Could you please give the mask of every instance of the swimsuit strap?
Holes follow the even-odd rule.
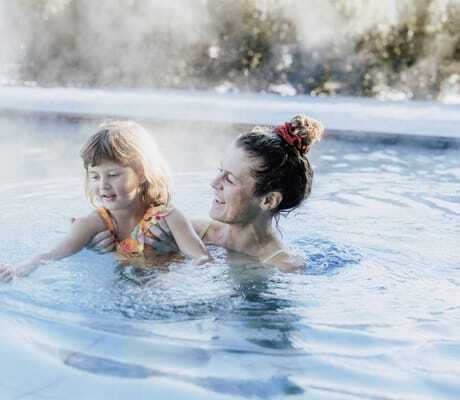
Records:
[[[274,258],[278,255],[284,252],[284,250],[283,249],[279,249],[264,259],[260,260],[261,263],[266,263]]]
[[[201,240],[204,240],[204,238],[208,232],[210,227],[212,223],[212,221],[209,221],[206,226],[205,230],[204,231],[200,237]]]
[[[115,231],[115,227],[112,216],[111,216],[109,211],[107,209],[103,208],[98,208],[96,211],[106,226],[107,228],[114,237],[116,237]]]

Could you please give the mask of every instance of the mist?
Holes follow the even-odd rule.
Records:
[[[460,98],[460,29],[460,0],[383,0],[379,1],[271,0],[241,0],[233,2],[206,0],[165,2],[158,0],[93,1],[89,0],[49,0],[19,1],[0,0],[0,32],[5,39],[0,49],[0,84],[10,86],[72,87],[146,90],[171,88],[212,90],[220,92],[257,92],[261,93],[327,95],[363,95],[389,99],[434,98],[448,102]],[[71,121],[50,116],[42,119],[0,118],[1,140],[0,177],[4,183],[34,179],[82,178],[83,173],[78,152],[85,139],[94,132],[103,119]],[[173,174],[212,171],[218,164],[226,145],[245,127],[241,126],[163,122],[147,124],[171,166]]]
[[[436,99],[451,102],[460,92],[460,0],[307,0],[247,0],[229,1],[205,0],[164,2],[159,0],[92,1],[88,0],[37,0],[28,2],[0,0],[0,32],[8,39],[0,50],[0,83],[6,85],[25,85],[152,89],[169,88],[215,90],[221,92],[267,92],[289,95],[299,94],[376,96],[387,99]]]
[[[83,185],[85,173],[79,151],[90,136],[96,133],[101,123],[111,120],[103,117],[90,119],[65,117],[50,113],[31,116],[17,114],[10,115],[3,113],[0,117],[0,190],[6,190],[11,187],[25,185],[29,182],[43,182],[48,181],[70,182],[81,185],[81,194],[83,199]],[[174,181],[181,175],[187,174],[212,176],[218,166],[225,149],[238,133],[243,131],[243,127],[230,124],[177,122],[155,122],[139,121],[155,139],[170,168]]]

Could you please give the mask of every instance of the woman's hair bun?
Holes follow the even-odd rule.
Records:
[[[324,129],[322,124],[312,118],[298,115],[294,117],[291,121],[275,127],[273,130],[283,141],[290,145],[295,147],[302,156],[306,154],[310,149],[311,145],[315,142],[320,140],[324,132]]]
[[[296,115],[290,122],[291,128],[291,134],[292,134],[300,138],[302,143],[301,150],[302,154],[307,154],[313,144],[321,139],[324,133],[324,128],[322,123],[310,117],[300,115]]]

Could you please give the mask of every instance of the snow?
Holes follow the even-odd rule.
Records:
[[[135,118],[157,120],[179,120],[199,122],[204,121],[249,124],[276,124],[288,120],[296,114],[306,114],[322,121],[327,129],[342,131],[389,133],[409,135],[460,138],[460,105],[423,101],[383,101],[376,99],[345,97],[325,97],[295,96],[285,97],[268,94],[246,94],[167,90],[163,91],[107,90],[66,88],[12,87],[0,87],[0,111],[27,112],[43,112],[100,117]]]

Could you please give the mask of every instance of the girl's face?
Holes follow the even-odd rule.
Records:
[[[217,175],[211,183],[211,185],[214,190],[214,198],[209,213],[211,218],[218,221],[231,224],[246,224],[251,222],[262,210],[260,206],[261,198],[254,196],[255,180],[251,175],[250,171],[257,161],[248,157],[244,150],[232,144],[226,153]]]
[[[139,195],[141,180],[133,168],[120,165],[111,161],[102,161],[99,165],[88,167],[88,180],[90,189],[102,206],[110,210],[118,210],[128,208],[134,205],[139,199]]]

